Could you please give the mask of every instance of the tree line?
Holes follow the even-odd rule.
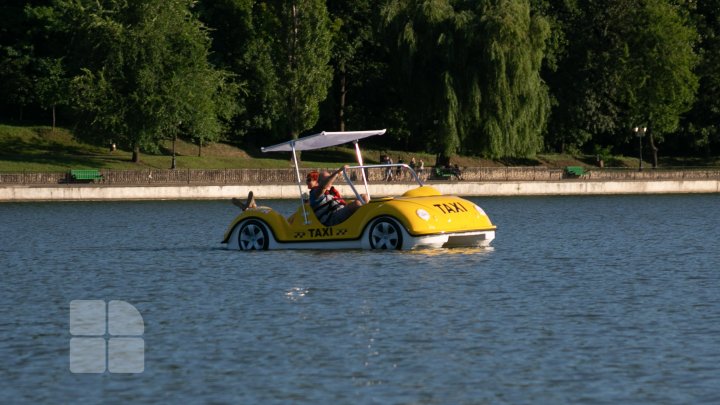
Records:
[[[389,129],[383,146],[436,153],[444,160],[457,153],[480,155],[491,158],[529,158],[542,151],[633,153],[638,142],[633,127],[645,128],[645,140],[656,158],[661,147],[665,155],[712,155],[720,152],[720,100],[716,96],[720,83],[720,0],[697,2],[690,0],[296,0],[274,1],[248,0],[5,0],[0,7],[0,110],[3,119],[55,119],[72,128],[78,138],[98,144],[114,143],[132,149],[137,160],[141,151],[156,152],[162,141],[180,136],[199,144],[223,140],[243,145],[260,146],[320,130]]]

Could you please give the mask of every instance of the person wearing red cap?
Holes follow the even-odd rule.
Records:
[[[333,183],[339,174],[349,167],[346,165],[331,174],[326,171],[320,172],[316,171],[312,171],[307,175],[306,180],[307,185],[310,190],[309,197],[310,204],[315,214],[322,224],[326,226],[331,226],[336,225],[344,221],[348,218],[363,204],[358,200],[353,201],[349,204],[345,202],[340,193],[333,187]],[[365,195],[361,196],[365,202],[369,202],[369,198]]]

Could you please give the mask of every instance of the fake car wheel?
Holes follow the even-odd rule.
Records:
[[[370,247],[373,249],[397,250],[402,248],[402,235],[400,227],[395,221],[388,218],[380,218],[373,223],[369,232],[369,237]]]
[[[265,226],[258,221],[251,220],[245,222],[242,224],[238,234],[238,242],[240,250],[267,250],[269,245],[268,235]]]

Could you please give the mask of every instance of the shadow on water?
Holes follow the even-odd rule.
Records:
[[[460,255],[488,256],[496,249],[491,246],[487,247],[466,247],[446,248],[424,249],[419,249],[401,252],[405,254],[418,255],[424,255],[430,257],[436,257]]]
[[[401,251],[387,250],[342,249],[329,250],[319,249],[301,249],[293,250],[289,249],[271,250],[254,253],[271,254],[276,254],[279,252],[293,252],[321,256],[326,256],[351,255],[421,255],[429,257],[437,257],[457,255],[474,255],[483,256],[490,255],[495,249],[491,246],[489,247],[467,247],[445,248],[425,248]],[[203,247],[198,250],[210,250],[235,251],[239,254],[247,254],[253,252],[245,252],[235,249],[227,249],[223,247],[217,247],[211,248]]]

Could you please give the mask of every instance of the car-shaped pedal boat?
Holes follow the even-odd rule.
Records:
[[[375,249],[402,250],[423,247],[477,247],[488,246],[494,238],[496,229],[482,208],[471,201],[457,197],[443,195],[434,188],[423,184],[412,168],[404,164],[364,165],[357,141],[368,136],[385,134],[385,130],[371,131],[324,132],[262,149],[264,152],[277,151],[291,151],[295,163],[300,199],[299,208],[288,218],[269,207],[248,208],[233,220],[225,233],[223,241],[229,249],[252,250],[283,249]],[[343,170],[345,181],[359,200],[364,201],[348,173],[353,170],[361,172],[366,194],[370,196],[365,172],[369,170],[403,167],[418,183],[399,197],[371,197],[369,202],[363,204],[345,221],[333,226],[325,226],[318,220],[303,194],[300,172],[297,166],[296,151],[317,149],[351,142],[355,144],[359,165]]]

